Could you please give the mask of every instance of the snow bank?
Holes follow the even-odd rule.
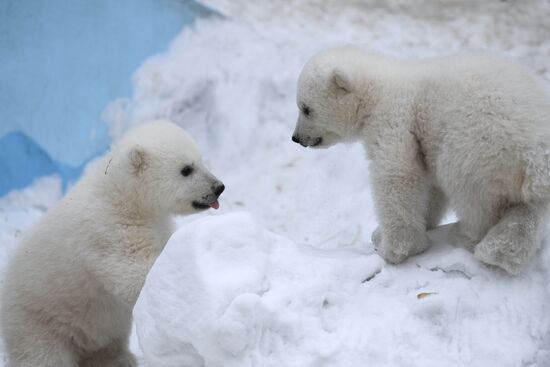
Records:
[[[479,264],[465,250],[453,248],[445,244],[448,234],[445,227],[430,235],[438,247],[401,266],[388,266],[375,254],[346,250],[321,250],[296,244],[267,230],[249,214],[242,212],[204,218],[181,228],[171,239],[149,275],[144,289],[135,309],[139,337],[147,366],[163,367],[202,366],[217,367],[274,366],[424,366],[543,366],[549,357],[547,348],[549,320],[546,314],[546,277],[532,268],[523,277],[511,278]],[[541,267],[542,263],[537,261],[533,268]]]

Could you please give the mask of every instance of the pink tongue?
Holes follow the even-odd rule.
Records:
[[[219,207],[219,203],[216,199],[216,201],[210,204],[210,207],[216,209],[220,208]]]

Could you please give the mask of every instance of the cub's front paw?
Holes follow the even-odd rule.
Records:
[[[409,257],[423,252],[429,245],[429,241],[426,235],[425,231],[420,231],[414,228],[410,228],[406,227],[391,231],[384,232],[379,226],[373,233],[371,237],[373,243],[379,255],[388,262],[394,264],[398,264],[404,261]]]

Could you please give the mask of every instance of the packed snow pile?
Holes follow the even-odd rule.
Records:
[[[477,263],[467,251],[446,245],[448,234],[445,227],[430,234],[437,247],[399,267],[387,266],[376,254],[349,250],[322,250],[298,244],[269,231],[249,214],[237,212],[200,219],[183,227],[173,236],[150,274],[135,311],[140,341],[147,365],[156,367],[207,366],[213,367],[278,366],[316,367],[321,366],[543,366],[550,356],[548,352],[547,281],[540,258],[523,277],[511,278]]]

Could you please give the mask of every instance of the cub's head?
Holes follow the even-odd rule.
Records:
[[[299,110],[299,115],[292,138],[293,141],[305,147],[327,147],[340,142],[357,140],[363,122],[362,115],[365,103],[365,91],[367,87],[363,81],[362,69],[360,65],[364,56],[361,50],[350,47],[340,47],[321,52],[308,61],[299,76],[297,92],[297,103]]]
[[[224,190],[224,185],[203,164],[197,147],[193,139],[182,129],[169,121],[155,121],[137,127],[130,131],[113,150],[111,162],[106,166],[105,175],[110,175],[120,192],[128,194],[128,200],[134,200],[140,210],[177,215],[189,214],[206,209],[219,207],[218,198]]]

